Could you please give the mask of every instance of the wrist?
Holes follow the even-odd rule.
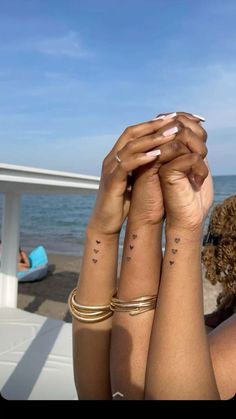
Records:
[[[181,237],[181,241],[187,243],[191,243],[195,242],[197,243],[201,243],[202,239],[203,230],[203,226],[201,225],[197,227],[193,228],[188,228],[180,226],[176,226],[173,224],[166,223],[165,231],[166,239],[167,244],[169,240],[177,239]]]
[[[119,240],[119,233],[109,233],[105,232],[101,229],[92,223],[89,223],[86,228],[86,238],[89,239],[102,240],[109,243],[115,242]]]
[[[155,223],[136,219],[136,218],[129,217],[128,219],[127,228],[128,226],[129,230],[138,231],[147,231],[152,232],[152,231],[156,233],[158,231],[162,232],[163,226],[163,220],[159,220],[161,221]]]
[[[184,235],[185,233],[187,234],[192,233],[194,234],[202,231],[203,230],[204,220],[200,220],[196,222],[192,222],[190,218],[186,217],[187,218],[182,220],[177,219],[177,220],[167,216],[166,221],[166,231],[169,230],[178,230],[183,231]]]

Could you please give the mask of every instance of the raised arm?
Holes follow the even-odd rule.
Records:
[[[90,221],[86,231],[85,247],[79,283],[74,296],[75,302],[81,310],[81,305],[86,306],[87,311],[93,306],[108,306],[116,288],[118,239],[120,230],[129,210],[129,199],[130,191],[128,187],[128,174],[137,168],[155,160],[156,156],[145,154],[159,143],[155,131],[168,124],[161,119],[130,127],[126,129],[104,161],[103,166],[100,185],[95,207]],[[75,381],[79,397],[83,399],[111,399],[110,374],[110,336],[112,324],[111,316],[99,322],[89,323],[84,319],[73,317],[73,337],[74,369]],[[121,156],[125,164],[119,162]]]
[[[165,128],[159,129],[160,141],[159,150],[161,154],[157,158],[157,160],[136,170],[125,240],[120,279],[118,286],[117,298],[130,304],[137,298],[151,296],[158,297],[158,293],[162,256],[162,231],[164,212],[163,202],[158,173],[161,166],[181,155],[187,154],[196,149],[205,156],[206,151],[202,137],[198,135],[198,126],[199,120],[188,114],[167,115],[166,120],[171,119],[169,125],[172,129],[177,128],[175,139],[168,141],[165,145],[162,137],[165,132]],[[111,355],[112,391],[114,398],[123,400],[132,399],[144,399],[144,394],[146,367],[150,337],[155,309],[153,305],[150,310],[134,316],[127,312],[115,311],[113,319]]]
[[[160,171],[161,182],[167,218],[166,227],[166,246],[157,305],[153,327],[147,368],[146,399],[218,399],[219,396],[214,376],[207,338],[204,325],[201,267],[201,243],[203,222],[213,198],[213,191],[211,177],[203,160],[199,154],[191,154],[187,156],[182,156],[163,166]]]

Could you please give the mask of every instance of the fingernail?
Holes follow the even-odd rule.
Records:
[[[163,132],[162,135],[163,136],[165,137],[173,135],[179,131],[178,127],[176,126],[174,127],[173,127]]]
[[[177,115],[176,112],[173,113],[165,115],[161,115],[151,120],[154,120],[152,121],[159,120],[167,120],[173,118]]]
[[[161,150],[160,149],[157,149],[150,151],[146,153],[147,158],[148,157],[152,157],[157,156],[161,154]]]
[[[193,114],[193,116],[204,122],[205,122],[205,118],[199,115],[195,114]]]
[[[165,119],[165,115],[160,115],[160,116],[153,118],[152,121],[161,120]]]

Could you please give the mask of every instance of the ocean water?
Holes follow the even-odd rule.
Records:
[[[95,200],[95,194],[89,195],[68,195],[64,196],[36,195],[26,195],[22,197],[21,212],[21,221],[20,244],[26,251],[30,251],[34,247],[41,244],[46,248],[48,252],[80,256],[83,254],[83,246],[85,229],[91,215]],[[236,194],[236,175],[234,176],[218,176],[213,178],[215,193],[214,204],[223,200],[228,196]],[[1,230],[1,225],[3,205],[3,197],[0,193],[0,232]],[[120,246],[122,246],[124,235],[124,227],[120,239]],[[208,219],[206,219],[206,227],[207,225]]]

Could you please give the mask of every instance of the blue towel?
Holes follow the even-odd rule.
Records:
[[[34,249],[33,249],[29,255],[30,265],[31,268],[36,268],[39,266],[40,266],[44,265],[48,263],[48,259],[47,254],[43,246],[39,246]]]

